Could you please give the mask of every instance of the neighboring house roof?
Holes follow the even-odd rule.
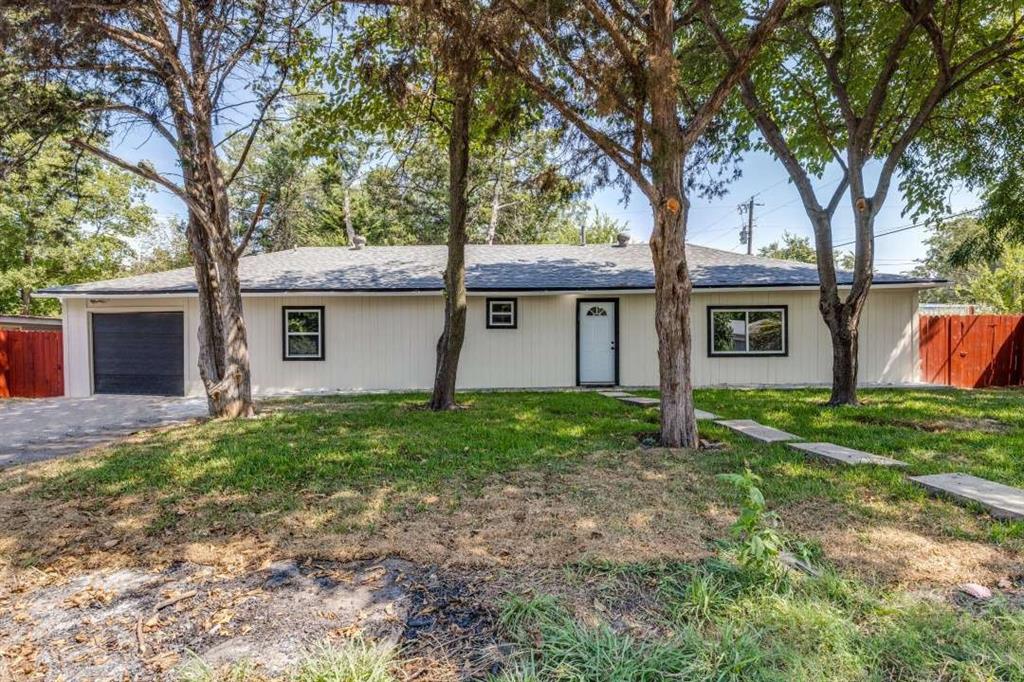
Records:
[[[62,325],[62,320],[58,317],[50,317],[26,315],[10,315],[8,316],[0,315],[0,329],[45,330],[60,329]]]
[[[368,246],[358,250],[345,247],[311,247],[242,257],[239,266],[242,292],[395,292],[440,291],[443,287],[442,275],[446,260],[446,246]],[[621,247],[606,245],[468,245],[466,251],[467,287],[472,291],[653,290],[654,276],[651,252],[646,243]],[[752,256],[688,244],[687,259],[696,288],[817,286],[818,280],[816,265]],[[107,295],[192,293],[196,291],[193,269],[189,268],[112,280],[49,288],[37,293],[45,295]],[[875,274],[874,284],[896,284],[929,286],[937,282],[899,275]],[[840,273],[840,284],[852,281],[851,273]]]

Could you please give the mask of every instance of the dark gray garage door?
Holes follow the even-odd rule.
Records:
[[[179,312],[161,312],[156,313],[144,313],[92,314],[92,320],[94,393],[168,395],[184,395],[184,354],[183,314]]]

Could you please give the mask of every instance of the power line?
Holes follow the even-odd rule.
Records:
[[[928,226],[934,222],[929,220],[920,223],[910,224],[894,228],[874,235],[875,239],[897,233],[913,229]],[[945,216],[944,220],[960,217],[978,212],[984,208],[982,205],[974,208]],[[856,239],[838,244],[833,247],[838,248],[855,244]]]
[[[798,196],[790,200],[761,213],[760,218],[767,216],[795,203],[799,202],[802,198]],[[838,176],[821,182],[811,188],[816,191],[833,184],[842,180],[842,176]],[[717,231],[714,234],[720,235],[704,243],[710,245],[719,241],[729,232],[734,228],[728,227],[723,230]],[[752,198],[789,180],[788,176],[752,196]],[[721,222],[728,216],[728,214],[714,224]],[[741,227],[741,233],[745,229]],[[741,240],[741,244],[746,243]],[[709,233],[707,237],[712,236]]]

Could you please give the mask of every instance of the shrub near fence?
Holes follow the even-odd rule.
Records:
[[[920,316],[920,351],[922,378],[928,383],[970,388],[993,386],[1016,386],[1024,384],[1024,315],[944,315],[944,316]]]
[[[0,329],[0,398],[13,397],[46,397],[63,395],[63,364],[62,331],[33,331]]]

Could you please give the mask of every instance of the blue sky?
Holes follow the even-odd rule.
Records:
[[[737,211],[737,206],[757,193],[756,201],[764,205],[755,207],[754,250],[779,240],[785,231],[812,238],[813,234],[797,192],[782,167],[767,152],[747,155],[742,165],[742,177],[730,185],[728,196],[710,201],[695,200],[691,208],[687,242],[744,253],[746,248],[739,240],[741,223],[747,219]],[[916,260],[924,257],[926,249],[922,243],[928,231],[922,227],[876,238],[876,268],[884,272],[901,272],[913,268]],[[651,231],[652,219],[644,197],[638,192],[633,192],[628,207],[621,204],[621,193],[616,190],[605,190],[594,196],[593,203],[617,219],[628,221],[634,239],[646,240]],[[912,219],[902,216],[904,204],[895,181],[876,223],[876,234],[914,223]],[[847,194],[834,219],[834,243],[839,244],[853,239],[852,212]],[[974,208],[981,202],[974,194],[960,189],[948,198],[953,213]],[[828,173],[814,183],[824,204],[840,180],[836,172]],[[877,175],[871,171],[868,188],[873,187]]]
[[[747,155],[742,165],[742,176],[731,184],[725,197],[707,202],[696,198],[691,208],[688,242],[739,252],[746,250],[739,242],[739,230],[744,217],[737,212],[737,205],[757,193],[756,201],[764,205],[755,207],[754,250],[779,239],[785,231],[809,237],[812,233],[797,193],[779,164],[769,154],[757,152]],[[876,244],[876,268],[884,272],[902,272],[914,267],[914,260],[924,257],[923,239],[928,232],[924,227],[877,238]],[[622,203],[622,192],[616,188],[607,188],[592,196],[592,203],[616,219],[627,223],[634,240],[646,241],[651,233],[652,218],[645,198],[637,191],[632,191],[628,205]],[[139,130],[111,139],[113,151],[132,161],[148,160],[159,170],[171,177],[178,178],[174,157],[158,137],[140,137]],[[895,181],[888,199],[877,220],[876,234],[914,222],[901,215],[904,205]],[[164,190],[152,190],[148,200],[160,217],[183,215],[183,206],[177,198]],[[838,244],[853,239],[851,212],[847,198],[836,213],[834,242]],[[972,193],[958,190],[948,198],[953,213],[973,208],[980,202]],[[826,197],[839,181],[836,173],[827,173],[816,184],[822,197]]]

